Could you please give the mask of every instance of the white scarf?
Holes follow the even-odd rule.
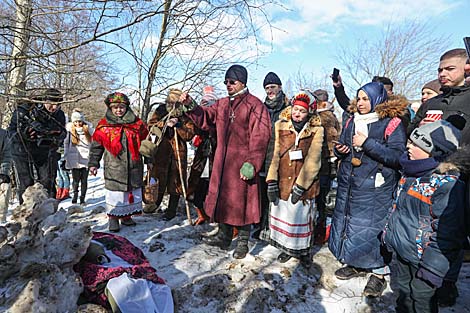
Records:
[[[361,114],[357,112],[354,114],[354,118],[355,134],[359,132],[363,133],[367,138],[368,136],[368,124],[374,123],[375,122],[379,120],[379,115],[375,112],[365,114]],[[354,147],[356,151],[362,151],[362,147]]]

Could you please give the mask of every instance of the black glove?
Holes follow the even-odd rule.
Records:
[[[292,204],[296,204],[300,199],[305,191],[305,189],[296,184],[295,184],[292,189],[292,191],[291,200]]]
[[[3,183],[10,183],[11,181],[10,177],[9,176],[4,174],[0,174],[0,184]]]
[[[419,267],[418,271],[416,273],[416,277],[419,278],[424,281],[436,288],[440,288],[441,287],[443,282],[443,278],[422,267]]]
[[[272,181],[274,182],[269,182],[267,186],[267,197],[269,201],[274,203],[278,201],[279,199],[279,190],[277,181]]]

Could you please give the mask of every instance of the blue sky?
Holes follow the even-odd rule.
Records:
[[[400,24],[410,20],[415,20],[425,22],[433,28],[433,35],[449,37],[450,48],[464,47],[462,38],[470,35],[470,0],[390,0],[386,1],[356,0],[330,0],[326,1],[298,0],[281,1],[286,8],[276,8],[267,10],[276,28],[272,33],[262,29],[263,37],[268,39],[272,36],[272,46],[266,48],[269,52],[254,65],[248,66],[249,76],[248,86],[252,92],[260,98],[264,98],[262,83],[267,72],[272,71],[276,72],[285,84],[289,78],[293,79],[298,71],[315,76],[319,81],[328,82],[325,77],[332,71],[333,67],[340,67],[334,56],[340,44],[353,46],[361,38],[377,38],[388,23]],[[436,72],[438,61],[436,59],[436,67],[428,70]]]

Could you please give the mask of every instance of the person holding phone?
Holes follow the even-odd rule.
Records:
[[[389,98],[383,84],[378,82],[371,82],[361,87],[357,93],[356,100],[352,102],[350,109],[354,114],[346,123],[340,136],[339,142],[335,144],[335,152],[340,162],[337,178],[338,182],[336,204],[333,214],[329,243],[329,249],[338,260],[346,265],[336,271],[335,275],[338,279],[345,280],[371,273],[363,293],[367,297],[379,297],[387,285],[384,276],[390,272],[387,264],[387,259],[381,255],[381,244],[377,237],[385,226],[386,220],[392,205],[393,194],[399,179],[399,159],[405,150],[406,142],[406,130],[400,118],[405,113],[408,102],[406,98],[399,96],[393,96]]]

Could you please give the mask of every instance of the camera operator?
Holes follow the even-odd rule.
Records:
[[[53,88],[49,88],[41,95],[33,97],[30,101],[19,104],[12,116],[8,130],[12,145],[11,151],[14,162],[18,184],[17,190],[20,204],[23,203],[22,196],[26,188],[34,184],[35,181],[39,181],[46,189],[50,197],[54,198],[55,194],[55,180],[57,169],[57,163],[59,156],[57,152],[58,147],[62,145],[63,141],[66,136],[65,123],[65,113],[60,109],[60,105],[63,100],[62,94],[58,90]],[[35,180],[34,170],[38,176]]]

